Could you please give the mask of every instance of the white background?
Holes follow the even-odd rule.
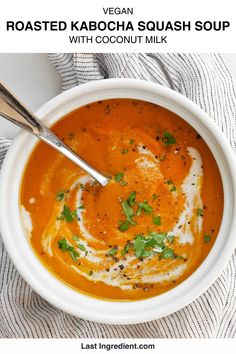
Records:
[[[47,339],[49,340],[41,339],[1,339],[1,345],[2,353],[11,353],[38,354],[56,353],[59,354],[70,353],[99,354],[120,354],[118,353],[127,354],[157,354],[155,353],[176,354],[188,353],[195,354],[204,353],[212,354],[233,353],[235,346],[235,339],[174,339],[157,339],[147,338],[139,339],[135,338],[105,339],[81,339],[77,338],[75,339]],[[137,345],[151,344],[155,344],[155,350],[149,349],[145,350],[139,349],[131,349],[127,350],[123,349],[111,349],[110,351],[103,349],[99,349],[99,342],[105,345],[110,344],[121,344],[119,343],[132,344],[137,343]],[[95,350],[91,349],[81,349],[81,343],[83,343],[83,347],[97,343],[98,349]]]
[[[30,0],[6,0],[1,8],[0,17],[0,32],[1,36],[0,51],[5,52],[94,52],[188,52],[236,52],[236,45],[235,0],[199,0],[195,1],[187,0],[87,0],[71,0],[67,1],[49,0],[34,1]],[[113,32],[103,31],[102,35],[130,35],[155,35],[168,34],[168,44],[109,44],[104,45],[96,44],[69,44],[68,35],[82,35],[89,34],[74,31],[48,32],[43,31],[35,32],[28,31],[24,32],[6,32],[6,21],[31,21],[68,21],[100,21],[118,21],[127,21],[131,20],[134,24],[141,20],[146,21],[193,21],[231,21],[231,27],[224,32],[207,31],[195,32],[192,27],[191,32],[187,31],[159,33],[146,31],[141,33],[136,30],[132,32]],[[134,7],[134,15],[104,15],[103,8],[109,6]],[[93,31],[94,35],[100,35],[99,31]]]
[[[38,109],[43,104],[53,97],[60,93],[60,78],[56,70],[51,65],[49,62],[46,54],[0,54],[0,80],[4,82],[10,89],[14,91],[21,100],[26,103],[26,105],[34,111]],[[0,136],[11,138],[15,136],[19,129],[11,123],[0,117]],[[236,53],[232,54],[222,54],[236,82]]]

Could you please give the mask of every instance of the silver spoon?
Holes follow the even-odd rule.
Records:
[[[110,180],[110,177],[106,176],[95,169],[82,159],[69,147],[65,144],[33,114],[0,82],[0,115],[17,125],[26,130],[45,142],[52,147],[68,158],[94,178],[101,186],[106,186]]]

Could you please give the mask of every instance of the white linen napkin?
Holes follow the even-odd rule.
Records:
[[[173,314],[158,320],[136,325],[119,326],[113,325],[105,325],[83,320],[65,313],[52,306],[43,299],[28,286],[17,272],[9,258],[0,238],[0,337],[47,338],[55,337],[60,338],[82,337],[91,338],[103,337],[164,338],[206,338],[211,337],[236,338],[236,252],[232,257],[227,267],[213,285],[200,297],[191,304]],[[229,140],[233,148],[236,149],[236,102],[235,87],[231,76],[221,56],[216,54],[50,54],[49,58],[62,76],[62,90],[66,90],[74,86],[93,80],[98,80],[104,78],[134,78],[153,81],[166,86],[183,94],[203,108],[217,124]],[[9,139],[0,138],[0,167],[5,154],[10,144]]]

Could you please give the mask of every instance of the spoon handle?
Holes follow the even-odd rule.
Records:
[[[58,151],[68,158],[94,178],[98,182],[103,186],[104,186],[109,182],[110,178],[102,174],[91,166],[85,161],[78,156],[73,150],[66,145],[49,129],[26,108],[0,81],[0,115],[8,120],[24,129],[33,134]]]

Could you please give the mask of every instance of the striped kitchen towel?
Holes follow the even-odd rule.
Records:
[[[63,312],[49,304],[37,294],[25,283],[12,264],[0,239],[0,285],[1,289],[0,308],[0,337],[49,338],[53,337],[64,338],[84,337],[91,338],[103,337],[164,338],[213,338],[217,337],[236,338],[236,254],[233,255],[227,267],[213,285],[200,297],[191,304],[173,314],[158,320],[136,325],[118,326],[100,324],[80,319]],[[50,60],[62,76],[62,91],[92,80],[97,80],[105,78],[134,78],[152,81],[166,86],[183,94],[203,108],[216,123],[229,140],[233,148],[236,149],[236,98],[233,80],[221,56],[216,54],[49,54]],[[4,138],[0,140],[0,166],[9,145],[10,141]]]

